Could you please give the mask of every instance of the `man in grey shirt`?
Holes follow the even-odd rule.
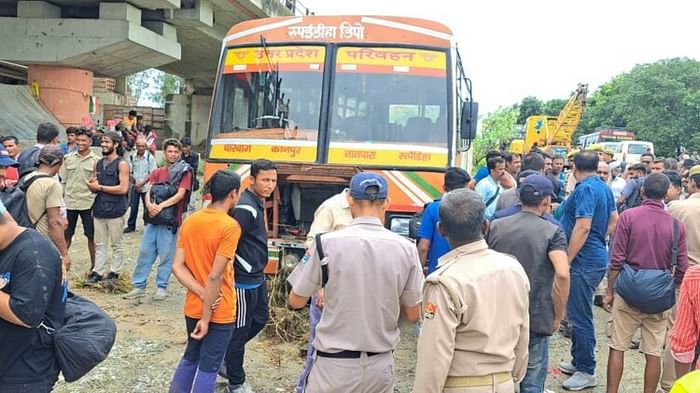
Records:
[[[530,334],[528,370],[520,386],[520,393],[539,393],[543,391],[547,374],[549,338],[558,329],[559,323],[564,315],[565,305],[569,290],[569,269],[566,236],[561,228],[548,221],[542,216],[551,209],[551,199],[556,197],[551,180],[542,175],[531,175],[522,181],[519,190],[522,211],[514,215],[493,221],[487,239],[490,249],[515,256],[522,265],[530,281]]]
[[[316,350],[316,358],[311,367],[304,392],[309,393],[393,393],[393,373],[385,371],[393,368],[393,351],[399,343],[400,335],[398,324],[400,314],[411,323],[420,319],[423,279],[422,269],[415,245],[384,227],[383,221],[388,203],[388,184],[382,176],[364,171],[351,178],[348,200],[353,220],[347,228],[322,235],[320,248],[314,243],[310,248],[311,254],[308,260],[298,264],[288,279],[292,287],[289,297],[290,306],[297,309],[305,307],[311,295],[324,287],[324,310],[317,327],[313,345]]]

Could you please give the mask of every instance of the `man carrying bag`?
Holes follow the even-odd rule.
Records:
[[[620,215],[614,237],[613,253],[611,259],[607,292],[604,302],[605,310],[612,313],[612,324],[607,375],[607,392],[617,392],[624,366],[624,352],[629,346],[636,331],[641,328],[641,349],[646,359],[644,392],[655,391],[661,372],[661,357],[664,344],[668,314],[675,303],[675,288],[680,285],[688,265],[685,227],[666,212],[663,202],[670,185],[669,177],[660,173],[648,175],[641,190],[644,200],[640,206],[626,210]]]

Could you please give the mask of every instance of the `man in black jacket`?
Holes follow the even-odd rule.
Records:
[[[269,316],[267,290],[263,270],[268,261],[267,230],[265,223],[265,199],[271,196],[277,185],[277,170],[272,161],[262,159],[252,162],[250,172],[251,184],[241,196],[237,206],[228,213],[239,222],[242,232],[234,259],[234,277],[237,301],[237,319],[234,323],[234,331],[228,347],[225,362],[226,370],[221,370],[229,382],[227,393],[248,393],[253,392],[245,382],[245,374],[243,363],[246,343],[257,335],[266,324]]]

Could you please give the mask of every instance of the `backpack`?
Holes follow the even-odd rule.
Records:
[[[151,203],[158,204],[174,196],[177,192],[181,181],[185,174],[193,169],[183,160],[179,160],[168,169],[169,176],[168,181],[153,184],[150,189],[150,195]],[[177,208],[179,203],[164,209],[155,217],[150,217],[147,210],[144,213],[144,218],[147,223],[154,225],[163,225],[172,227],[175,231],[179,224],[179,218],[177,214]],[[189,200],[190,191],[187,192],[182,200]]]
[[[99,306],[88,300],[69,292],[66,302],[64,322],[63,326],[52,331],[55,355],[62,373],[67,382],[74,382],[86,374],[105,359],[108,355],[115,341],[117,328],[115,323]]]
[[[432,202],[425,203],[422,210],[418,212],[414,213],[409,222],[409,233],[408,235],[409,239],[418,240],[418,235],[420,231],[424,213],[427,207],[432,203],[440,200],[441,199],[436,199]]]
[[[49,178],[53,176],[46,174],[37,174],[29,179],[21,178],[17,185],[12,188],[6,188],[0,192],[0,198],[6,209],[17,223],[19,226],[27,228],[35,229],[37,224],[46,214],[46,209],[44,212],[36,221],[32,221],[29,215],[26,196],[26,192],[35,180],[42,178]]]
[[[637,179],[637,184],[635,189],[632,194],[628,197],[623,205],[622,211],[641,205],[642,201],[641,189],[644,184],[644,179]]]
[[[26,150],[22,151],[17,159],[19,166],[18,171],[20,179],[27,174],[35,170],[37,166],[38,158],[41,148],[37,146],[34,146]]]
[[[625,262],[615,282],[615,290],[625,301],[630,306],[646,314],[655,314],[663,312],[672,308],[676,302],[675,295],[674,273],[678,265],[678,253],[680,226],[679,220],[673,219],[673,232],[671,256],[671,269],[666,270],[644,269],[636,270]]]

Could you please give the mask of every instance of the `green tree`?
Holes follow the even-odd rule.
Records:
[[[179,93],[182,86],[184,86],[184,79],[172,74],[170,74],[157,70],[155,70],[153,82],[155,88],[149,94],[148,98],[156,104],[157,106],[164,107],[167,95]]]
[[[146,70],[141,72],[133,74],[127,76],[127,81],[128,89],[131,95],[135,98],[137,102],[143,97],[144,97],[148,89],[149,89],[151,77],[149,73],[150,70]]]
[[[551,99],[551,100],[544,102],[542,106],[542,110],[541,114],[548,116],[558,116],[561,111],[564,107],[568,101],[568,99]]]
[[[475,140],[473,146],[473,163],[475,168],[484,165],[486,154],[489,150],[495,149],[500,150],[503,144],[508,144],[514,137],[517,133],[516,124],[519,114],[518,108],[513,107],[502,107],[494,112],[486,115],[482,122],[482,128],[480,133]]]
[[[149,69],[138,73],[127,76],[127,82],[131,93],[136,99],[138,105],[150,105],[162,107],[165,105],[165,99],[168,94],[177,94],[184,85],[184,80],[176,75],[169,74],[159,70],[153,69]]]
[[[637,65],[629,72],[617,76],[599,88],[588,102],[579,132],[589,132],[598,127],[622,127],[635,131],[637,139],[653,142],[658,155],[673,156],[682,148],[695,149],[700,142],[698,131],[700,127],[700,62],[686,58],[663,59],[654,63]]]
[[[519,112],[516,124],[525,124],[526,119],[530,116],[535,115],[542,114],[543,106],[542,101],[537,98],[533,96],[529,96],[522,99],[521,104],[514,106],[519,109]]]

